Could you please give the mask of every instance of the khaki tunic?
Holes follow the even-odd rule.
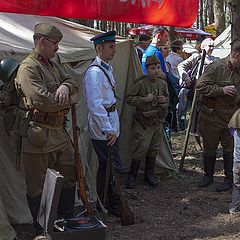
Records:
[[[54,116],[54,122],[50,125],[40,121],[35,120],[34,114],[31,118],[30,125],[26,133],[22,137],[22,158],[25,170],[27,189],[27,194],[32,197],[41,194],[45,176],[46,170],[49,166],[61,172],[65,178],[65,187],[72,186],[75,184],[74,151],[69,137],[64,128],[64,115],[59,113],[59,116]],[[26,110],[26,116],[35,109],[45,114],[56,113],[65,110],[70,109],[70,105],[66,105],[60,106],[54,98],[55,93],[58,87],[62,84],[69,86],[70,94],[75,94],[78,90],[78,83],[63,72],[57,64],[52,62],[52,64],[38,54],[33,50],[29,56],[21,63],[15,80],[16,87],[20,94],[23,96],[20,103],[20,107]],[[32,131],[33,127],[39,129],[36,132]]]
[[[224,128],[228,128],[228,124],[234,112],[239,108],[240,98],[240,69],[232,72],[228,66],[229,58],[226,58],[219,61],[213,63],[208,66],[201,77],[198,79],[196,88],[197,92],[201,94],[202,98],[201,111],[200,116],[213,125],[217,127]],[[236,96],[231,97],[223,94],[223,86],[234,85],[237,91]]]
[[[232,71],[229,66],[229,58],[226,58],[219,61],[213,63],[208,66],[202,76],[198,80],[196,88],[197,92],[201,94],[202,98],[200,107],[199,124],[199,131],[203,138],[204,153],[208,155],[215,155],[220,140],[224,152],[233,152],[233,139],[230,133],[228,128],[228,124],[234,112],[238,109],[240,101],[240,73],[239,69]],[[223,94],[223,86],[234,85],[237,91],[236,95],[232,97]]]
[[[153,110],[158,110],[158,116],[146,118],[143,124],[136,120],[133,127],[134,131],[133,157],[133,159],[140,160],[144,159],[148,156],[149,157],[156,157],[160,146],[161,138],[165,136],[163,132],[163,123],[165,119],[166,115],[166,110],[168,106],[169,95],[168,92],[167,83],[161,79],[157,79],[156,81],[152,81],[145,76],[137,80],[135,84],[130,88],[126,96],[126,101],[129,105],[136,106],[136,112],[149,112]],[[166,103],[162,104],[156,104],[156,101],[151,102],[147,103],[144,99],[148,94],[154,92],[156,96],[164,95],[167,99]]]

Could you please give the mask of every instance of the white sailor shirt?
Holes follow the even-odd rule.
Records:
[[[88,69],[84,77],[84,93],[86,101],[88,108],[88,127],[90,134],[90,138],[97,140],[107,140],[106,135],[109,131],[119,136],[120,131],[120,127],[118,114],[117,110],[108,113],[105,109],[110,107],[114,104],[116,104],[116,100],[114,92],[111,85],[115,86],[115,80],[114,80],[112,67],[98,57],[95,58],[95,59]],[[92,66],[91,65],[99,65],[104,68],[105,71],[108,75],[111,81],[110,85],[109,81],[100,67]]]

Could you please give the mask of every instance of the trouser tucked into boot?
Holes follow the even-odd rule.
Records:
[[[43,233],[43,229],[38,222],[37,219],[40,206],[41,199],[41,195],[38,195],[34,197],[31,197],[27,195],[26,194],[27,198],[28,204],[33,220],[33,225],[35,230],[35,234],[38,235],[42,234]]]
[[[233,153],[231,152],[223,152],[224,169],[224,173],[225,175],[224,180],[220,185],[216,187],[216,191],[220,192],[222,191],[226,191],[232,188],[233,182]]]
[[[126,187],[127,188],[131,189],[135,187],[136,178],[137,176],[140,165],[140,162],[142,161],[138,160],[132,159],[131,168],[130,166],[130,171],[129,171],[127,180]]]
[[[74,212],[75,194],[75,186],[74,186],[70,188],[62,188],[62,189],[59,201],[58,210],[58,218],[70,218],[74,216]]]
[[[106,200],[104,207],[112,214],[116,216],[120,217],[120,204],[119,199],[114,190],[114,188],[112,180],[112,173],[110,176],[110,180],[107,193]],[[104,198],[105,180],[105,170],[100,168],[99,167],[97,174],[97,193],[99,198],[102,204],[103,203],[104,205]],[[100,212],[101,211],[101,207],[98,201],[97,204],[97,208]]]
[[[205,175],[202,178],[198,184],[199,187],[206,187],[212,183],[213,182],[214,168],[215,170],[216,155],[208,155],[204,153],[203,156],[203,161],[204,171]]]
[[[155,187],[157,186],[157,182],[155,176],[154,177],[154,172],[156,157],[153,157],[147,156],[146,161],[145,170],[145,174],[144,179],[151,187]]]

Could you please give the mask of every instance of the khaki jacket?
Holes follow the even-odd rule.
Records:
[[[139,112],[148,112],[150,111],[157,110],[159,113],[160,120],[164,120],[166,116],[166,112],[168,105],[169,100],[169,96],[168,89],[166,81],[163,80],[159,78],[155,81],[154,82],[150,80],[147,76],[142,76],[140,79],[136,80],[136,81],[131,87],[127,93],[126,97],[126,101],[129,105],[136,106],[136,111]],[[146,102],[145,97],[150,93],[154,93],[156,97],[152,102]],[[166,103],[161,103],[161,104],[156,102],[157,97],[161,95],[164,95],[167,99]]]
[[[44,113],[53,113],[61,111],[65,109],[70,109],[70,105],[66,105],[60,106],[54,97],[57,88],[63,83],[69,87],[70,94],[75,94],[78,90],[78,85],[77,81],[71,78],[63,72],[58,64],[52,62],[52,64],[44,62],[41,56],[39,55],[33,50],[29,56],[21,63],[15,80],[17,90],[22,93],[23,96],[20,103],[20,107],[27,110],[26,111],[35,109]],[[65,132],[63,124],[64,116],[56,116],[56,120],[54,124],[50,126],[44,124],[34,123],[34,117],[33,115],[31,125],[38,126],[42,129],[34,131],[30,127],[22,139],[22,150],[25,152],[39,153],[50,152],[59,149],[69,142],[69,138]],[[31,139],[27,138],[30,134]]]
[[[202,95],[200,118],[201,117],[211,123],[215,126],[222,128],[228,128],[228,124],[234,112],[239,108],[240,98],[240,69],[231,70],[229,66],[229,57],[213,63],[208,66],[201,77],[198,79],[196,89],[198,93]],[[232,97],[223,94],[223,86],[234,85],[237,91],[236,95]]]

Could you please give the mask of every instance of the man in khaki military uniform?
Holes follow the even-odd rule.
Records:
[[[74,156],[74,150],[69,137],[64,127],[66,115],[69,111],[72,104],[76,103],[77,99],[76,94],[78,90],[78,85],[76,81],[71,78],[61,70],[60,66],[49,59],[54,57],[59,48],[58,45],[62,38],[62,34],[58,28],[47,23],[40,23],[35,26],[33,38],[34,40],[34,48],[28,57],[22,61],[18,70],[15,82],[17,90],[22,97],[19,105],[24,111],[20,124],[23,129],[27,125],[27,132],[22,134],[22,160],[25,172],[25,177],[27,188],[27,196],[28,202],[34,221],[35,228],[37,233],[41,231],[40,227],[36,221],[46,172],[47,168],[52,168],[60,172],[64,177],[64,182],[59,204],[58,212],[59,216],[65,217],[72,216],[74,208],[75,185],[76,179]]]
[[[233,169],[233,138],[230,133],[228,128],[228,124],[234,112],[239,108],[240,98],[240,69],[239,65],[240,61],[239,55],[240,51],[240,41],[233,41],[230,56],[224,59],[215,62],[209,65],[197,82],[196,90],[202,97],[200,114],[199,119],[199,131],[203,138],[203,148],[204,146],[203,156],[204,172],[205,174],[199,183],[199,187],[205,187],[212,183],[216,159],[216,151],[220,142],[223,148],[224,172],[225,175],[224,182],[217,186],[216,191],[225,191],[232,188],[233,176],[232,167]]]
[[[136,113],[133,115],[135,120],[134,123],[134,136],[133,157],[127,181],[126,188],[134,188],[135,184],[135,180],[137,175],[141,160],[146,159],[145,174],[144,180],[151,186],[155,187],[157,184],[154,174],[154,170],[156,157],[159,150],[161,139],[164,135],[163,123],[165,119],[169,96],[168,93],[167,83],[163,80],[159,78],[160,70],[160,61],[156,56],[152,55],[152,56],[147,57],[145,65],[146,65],[147,75],[136,80],[135,84],[131,87],[126,96],[126,101],[129,105],[136,106]]]

